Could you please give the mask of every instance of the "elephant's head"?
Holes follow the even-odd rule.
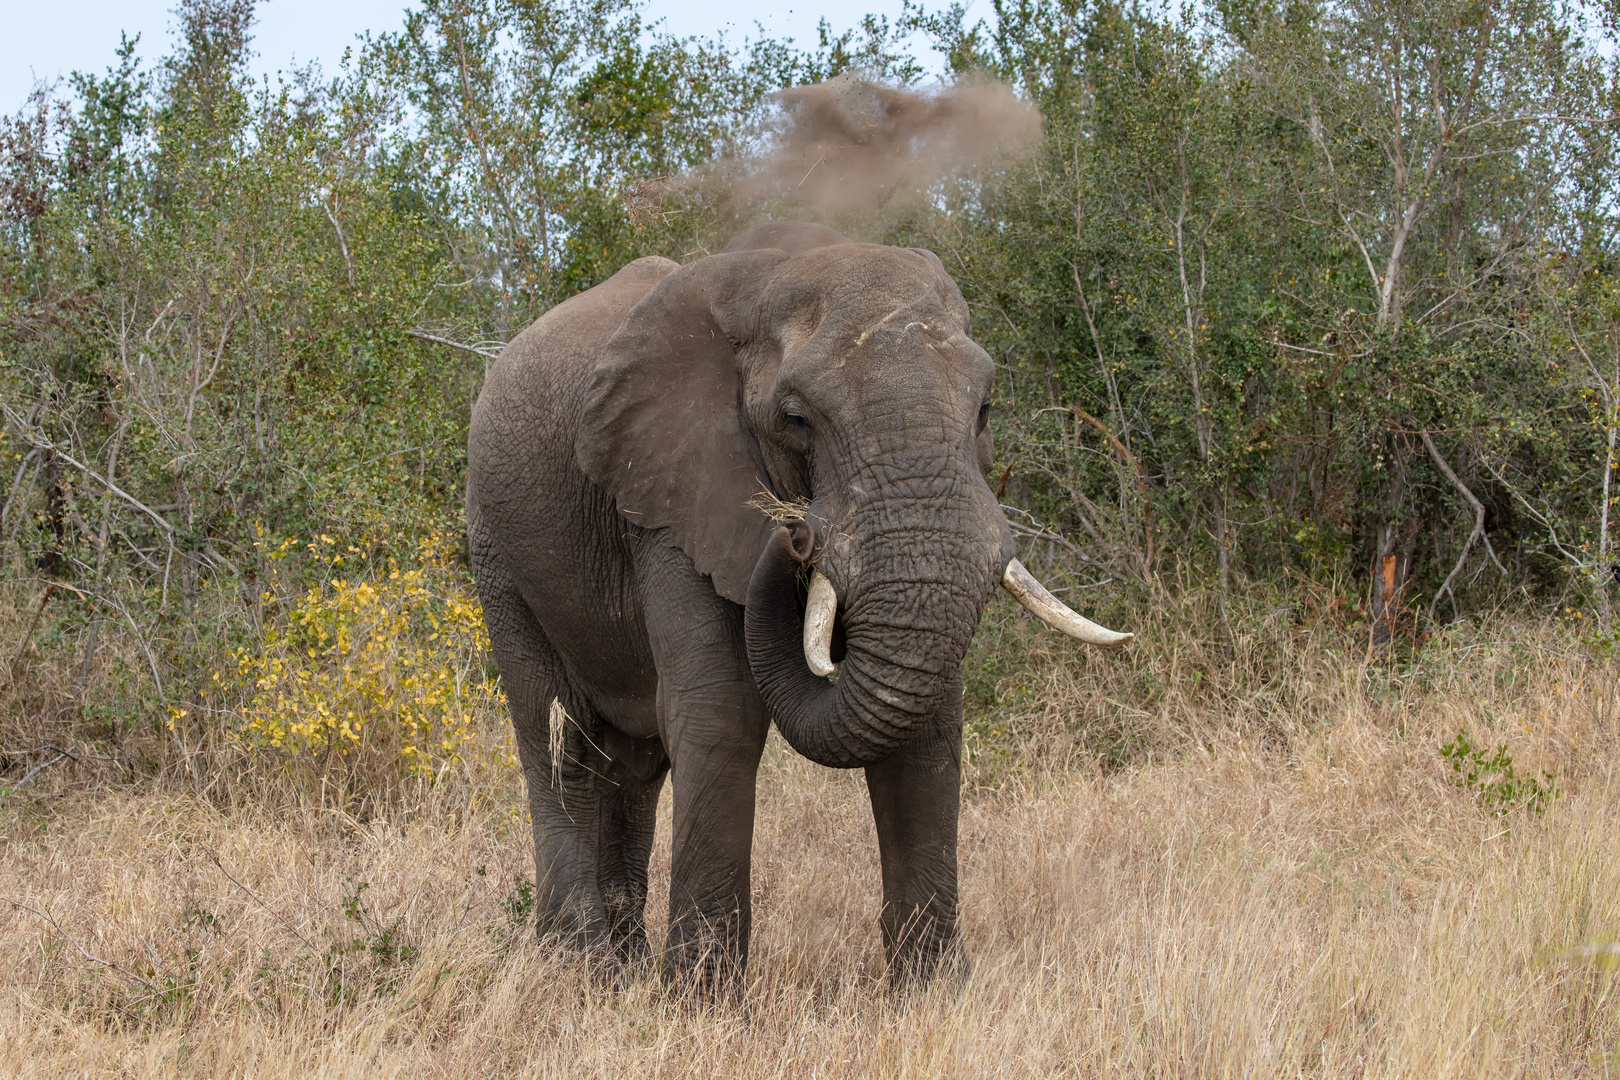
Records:
[[[983,608],[1001,583],[1050,623],[1096,645],[1127,639],[1089,623],[1053,599],[1017,562],[1010,529],[985,478],[993,455],[987,423],[994,364],[969,335],[969,308],[937,257],[928,251],[854,243],[821,225],[767,225],[745,231],[724,251],[666,275],[625,317],[596,372],[576,449],[589,476],[613,496],[628,521],[667,529],[722,595],[745,605],[749,666],[779,728],[796,750],[825,765],[856,766],[879,760],[907,740],[936,709],[955,678]],[[761,508],[761,493],[785,501],[809,500],[806,520],[782,524]],[[841,632],[844,664],[836,682],[827,680],[834,624]],[[807,609],[798,584],[811,577]]]

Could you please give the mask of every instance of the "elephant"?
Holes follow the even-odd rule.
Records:
[[[772,720],[793,750],[827,767],[864,769],[881,851],[881,936],[891,977],[930,976],[959,960],[957,857],[964,651],[998,584],[1051,624],[1095,645],[1127,640],[1066,609],[1017,562],[1011,530],[989,485],[992,359],[970,336],[969,307],[938,257],[926,250],[853,242],[825,225],[774,223],[749,227],[720,251],[681,265],[659,256],[633,260],[606,281],[553,307],[509,343],[490,367],[470,420],[466,503],[470,560],[510,712],[532,820],[539,930],[616,965],[652,964],[644,918],[657,803],[667,773],[674,787],[669,922],[659,967],[666,982],[712,988],[734,984],[745,971],[751,924],[750,867],[757,773]]]

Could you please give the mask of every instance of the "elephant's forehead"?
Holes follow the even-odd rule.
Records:
[[[909,281],[888,280],[881,288],[860,289],[845,285],[829,289],[816,300],[789,308],[777,322],[784,347],[791,351],[805,345],[817,355],[836,357],[838,362],[906,356],[918,359],[917,348],[959,347],[971,342],[965,331],[963,315],[941,293],[936,282],[912,277]]]
[[[798,255],[778,267],[769,286],[770,304],[776,321],[785,324],[799,323],[803,330],[812,332],[823,327],[839,330],[872,326],[909,311],[928,311],[936,322],[953,323],[958,330],[965,326],[966,308],[956,287],[933,260],[911,250],[871,245],[843,245]]]
[[[925,398],[948,408],[958,404],[976,406],[986,384],[994,375],[990,357],[958,327],[950,313],[938,303],[896,306],[855,321],[829,317],[797,348],[786,350],[786,372],[805,389],[820,389],[840,398],[852,393],[849,404],[864,409],[884,400],[898,407],[920,405]]]
[[[967,310],[958,290],[934,259],[914,251],[870,245],[847,245],[798,256],[782,265],[770,285],[771,320],[784,355],[783,373],[805,390],[821,390],[841,399],[851,392],[863,403],[886,398],[898,405],[937,399],[977,398],[994,369],[988,357],[966,333]]]

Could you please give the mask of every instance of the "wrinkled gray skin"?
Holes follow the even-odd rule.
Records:
[[[984,477],[992,455],[986,421],[994,365],[969,336],[969,309],[937,258],[925,251],[853,243],[821,225],[775,224],[748,229],[722,252],[682,267],[664,258],[640,258],[599,286],[556,307],[516,338],[493,365],[474,412],[469,442],[468,520],[474,570],[513,718],[533,819],[540,929],[628,962],[648,955],[643,915],[657,798],[666,774],[673,773],[674,821],[666,979],[710,988],[736,978],[747,960],[756,772],[771,717],[794,748],[826,766],[865,768],[880,845],[884,903],[879,921],[892,972],[927,976],[957,953],[957,832],[962,712],[960,662],[1013,548],[1010,532]],[[801,647],[803,593],[810,564],[828,576],[840,599],[833,657],[844,663],[835,682],[811,674]],[[747,504],[761,492],[811,502],[807,521],[780,523]],[[570,718],[551,736],[554,698]]]

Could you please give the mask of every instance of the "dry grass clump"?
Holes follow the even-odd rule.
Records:
[[[616,986],[531,936],[521,881],[533,873],[519,786],[511,772],[435,787],[365,822],[328,810],[219,809],[166,786],[145,793],[76,790],[62,773],[1,803],[0,1074],[45,1077],[111,1072],[132,1076],[840,1076],[1031,1075],[1602,1076],[1620,1074],[1620,988],[1615,971],[1569,951],[1620,939],[1620,741],[1613,676],[1554,627],[1498,621],[1430,643],[1403,668],[1366,670],[1327,641],[1305,638],[1272,688],[1198,687],[1194,655],[1147,642],[1137,659],[1060,653],[1008,679],[1008,701],[980,724],[961,839],[965,936],[974,960],[968,983],[897,998],[881,982],[876,845],[859,774],[821,770],[774,744],[761,775],[755,864],[756,932],[750,983],[739,1002],[698,1008],[667,998],[649,975]],[[1493,807],[1455,781],[1438,749],[1461,728],[1528,769],[1553,771],[1562,793],[1538,816],[1522,806]],[[1099,716],[1129,709],[1146,751],[1132,761],[1112,761],[1080,730]],[[667,898],[667,793],[650,906],[654,935]]]
[[[803,520],[807,517],[811,501],[803,497],[792,500],[783,499],[770,492],[762,490],[749,499],[745,505],[759,511],[775,521],[781,522]]]
[[[97,675],[122,686],[134,682],[135,664],[144,662],[138,650],[119,636],[118,628],[84,613],[90,606],[72,592],[47,581],[0,581],[0,767],[9,775],[0,785],[7,788],[25,774],[51,760],[87,771],[105,771],[105,748],[94,745],[107,733],[107,723],[97,706],[98,682],[83,662],[84,650],[82,642],[93,620],[97,630]],[[79,617],[76,635],[61,624],[64,609]]]

